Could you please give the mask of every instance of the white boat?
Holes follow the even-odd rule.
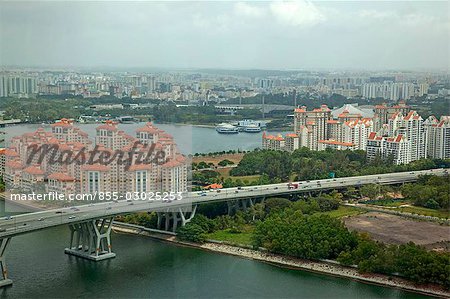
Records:
[[[256,133],[261,132],[261,127],[257,125],[250,125],[243,127],[243,131],[247,133]]]
[[[232,125],[228,123],[222,123],[216,126],[216,130],[218,133],[225,134],[235,134],[239,133],[239,131],[237,127]]]

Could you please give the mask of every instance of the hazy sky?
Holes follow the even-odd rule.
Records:
[[[437,2],[369,2],[357,1],[351,2],[331,1],[327,2],[291,1],[238,2],[234,1],[221,2],[213,1],[191,2],[108,2],[104,1],[88,2],[8,2],[0,0],[0,64],[25,66],[134,67],[201,68],[240,68],[298,69],[317,68],[392,69],[436,68],[449,70],[450,16],[449,1]]]

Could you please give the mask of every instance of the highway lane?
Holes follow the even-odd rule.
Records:
[[[169,202],[141,200],[133,201],[126,201],[126,200],[95,203],[86,205],[82,205],[23,214],[7,218],[0,219],[0,237],[15,235],[49,227],[66,224],[82,222],[91,219],[95,219],[142,211],[154,211],[172,209],[176,209],[189,206],[193,204],[226,201],[237,199],[267,196],[273,196],[298,193],[311,191],[343,188],[374,183],[387,184],[407,182],[416,180],[418,176],[426,174],[445,175],[449,171],[446,169],[436,169],[432,170],[395,173],[328,179],[295,182],[299,187],[295,189],[289,189],[288,184],[284,183],[245,187],[239,188],[237,187],[211,191],[190,192],[185,194],[182,200]]]

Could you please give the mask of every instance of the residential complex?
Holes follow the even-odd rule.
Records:
[[[274,136],[263,133],[262,149],[293,151],[301,147],[306,147],[312,150],[324,150],[328,148],[340,150],[366,150],[369,161],[377,158],[389,159],[396,164],[406,164],[425,157],[446,159],[450,157],[450,116],[442,116],[440,120],[433,116],[425,120],[415,111],[410,108],[404,101],[400,101],[396,106],[377,105],[370,111],[366,109],[360,109],[351,105],[345,105],[341,108],[332,111],[325,105],[315,109],[308,111],[306,107],[302,107],[294,109],[294,134],[289,134],[284,137],[280,135]]]
[[[162,191],[183,192],[187,191],[187,182],[189,161],[179,151],[171,135],[149,123],[136,130],[136,137],[131,136],[119,129],[117,123],[109,121],[97,127],[94,143],[86,133],[73,125],[72,121],[63,119],[51,125],[52,129],[50,133],[41,128],[32,133],[28,133],[12,138],[9,147],[3,150],[4,168],[4,179],[8,188],[26,191],[52,191],[64,194],[106,192],[116,192],[121,195],[130,192],[151,192]]]

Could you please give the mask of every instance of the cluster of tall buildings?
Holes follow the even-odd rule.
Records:
[[[439,121],[434,115],[425,120],[415,111],[410,108],[404,101],[400,101],[398,105],[390,106],[378,105],[370,112],[356,108],[351,105],[346,105],[340,109],[332,110],[325,105],[312,110],[307,110],[305,106],[294,109],[294,133],[289,134],[284,137],[280,135],[276,136],[263,134],[262,149],[293,151],[303,146],[316,151],[330,148],[340,150],[366,150],[369,161],[377,158],[390,159],[396,164],[406,164],[422,158],[439,158],[446,159],[450,158],[450,116],[442,116]]]
[[[94,143],[85,132],[74,126],[70,120],[63,119],[56,123],[52,124],[52,131],[48,132],[41,128],[33,132],[13,137],[8,148],[4,149],[0,154],[4,164],[3,177],[8,188],[23,191],[51,191],[66,195],[70,194],[110,192],[121,194],[128,192],[186,192],[189,162],[179,151],[172,136],[161,130],[150,123],[136,130],[136,135],[132,136],[119,129],[116,122],[109,121],[97,127]]]
[[[26,96],[38,93],[38,81],[36,77],[32,76],[14,75],[10,75],[6,76],[0,74],[0,97],[6,97],[10,95]]]

